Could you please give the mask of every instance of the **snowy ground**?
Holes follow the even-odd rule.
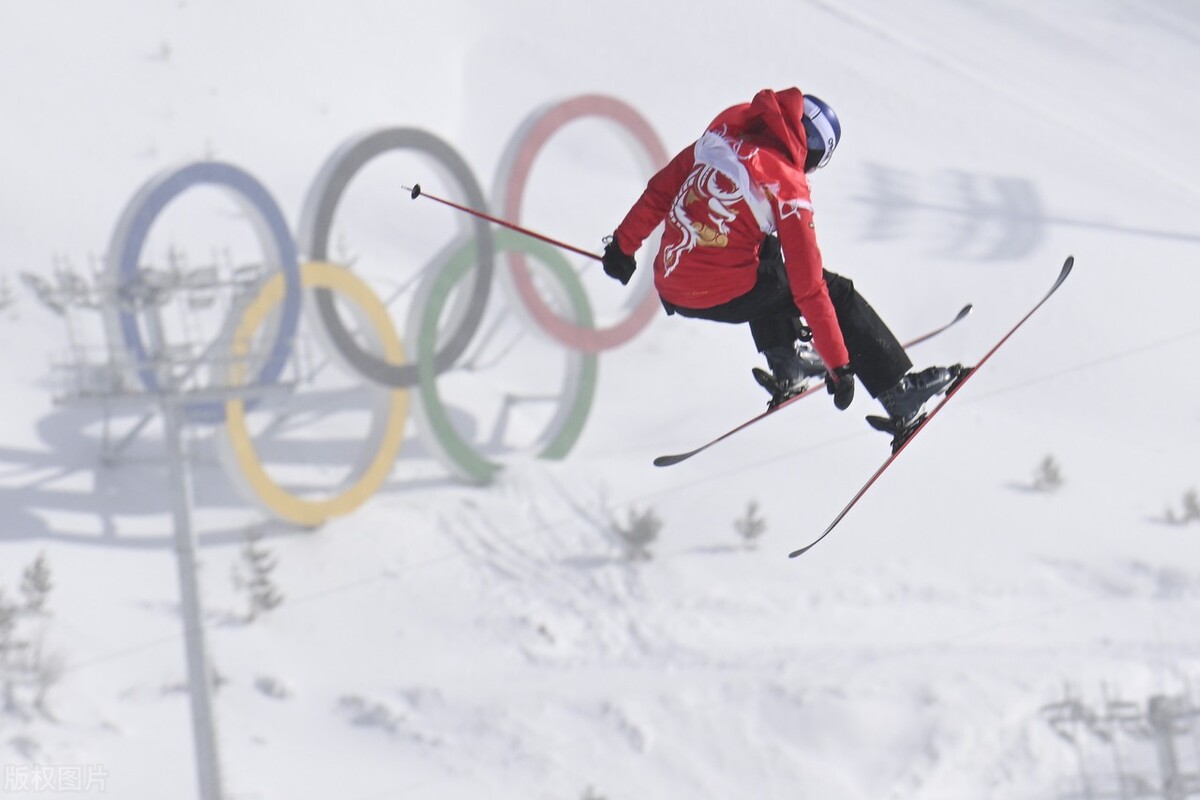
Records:
[[[161,426],[152,422],[114,468],[100,464],[97,410],[53,404],[49,362],[67,350],[66,329],[21,282],[26,271],[53,281],[56,260],[83,271],[106,251],[124,205],[155,171],[211,157],[244,167],[266,185],[293,227],[318,168],[348,138],[385,125],[426,129],[455,145],[490,196],[505,147],[527,116],[544,104],[594,92],[622,99],[647,119],[670,153],[687,144],[716,112],[764,87],[799,86],[832,102],[846,129],[836,160],[812,182],[827,265],[851,276],[902,338],[946,321],[967,301],[976,311],[964,324],[912,353],[920,364],[972,360],[1046,290],[1067,253],[1078,259],[1071,281],[980,374],[832,536],[800,560],[785,555],[818,534],[887,450],[862,421],[868,397],[842,415],[821,395],[688,463],[656,470],[653,456],[688,449],[762,407],[745,331],[660,316],[632,342],[599,355],[596,397],[579,442],[562,462],[511,454],[490,487],[459,481],[433,454],[431,436],[414,420],[387,483],[359,511],[311,531],[272,522],[241,498],[218,457],[212,427],[191,429],[198,534],[224,793],[231,798],[919,798],[923,800],[1080,797],[1081,754],[1098,796],[1116,780],[1111,748],[1085,734],[1078,750],[1052,729],[1044,708],[1070,694],[1089,706],[1189,694],[1200,673],[1200,524],[1170,524],[1199,482],[1194,255],[1200,242],[1200,114],[1187,87],[1200,65],[1200,10],[1185,0],[785,3],[572,4],[439,2],[81,3],[51,0],[2,7],[0,337],[5,346],[0,445],[0,586],[12,601],[23,570],[41,552],[53,569],[52,615],[37,624],[63,668],[42,709],[0,706],[0,796],[160,798],[197,796]],[[618,222],[646,178],[611,128],[585,120],[548,145],[525,193],[522,223],[591,250]],[[398,157],[358,180],[341,213],[357,271],[384,298],[412,277],[458,221],[449,209],[410,200],[395,184],[416,179],[434,193],[440,177]],[[484,328],[514,348],[486,369],[446,376],[443,390],[457,424],[483,439],[496,425],[501,392],[546,392],[544,364],[563,372],[563,348],[524,336],[514,298],[495,288]],[[298,391],[318,420],[272,452],[298,482],[337,482],[364,432],[367,391],[334,367]],[[255,256],[239,217],[204,195],[172,207],[157,226],[151,256],[176,243],[199,261],[233,242],[244,261]],[[249,625],[230,577],[248,530],[264,532],[284,604]],[[648,560],[627,559],[608,522],[650,509],[663,523]],[[628,293],[576,259],[590,304],[604,324],[621,318]],[[1126,770],[1158,780],[1152,744],[1126,730],[1116,737]],[[755,500],[768,527],[753,547],[744,547],[733,524]],[[1181,772],[1200,772],[1200,745],[1190,732],[1176,739]],[[1056,491],[1035,491],[1035,472],[1051,456],[1065,479]],[[100,326],[86,317],[76,335],[100,345]],[[412,349],[400,303],[394,321]]]

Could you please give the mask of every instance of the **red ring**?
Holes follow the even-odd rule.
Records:
[[[516,139],[515,155],[508,161],[509,175],[502,188],[504,217],[516,221],[519,216],[525,187],[536,155],[553,133],[577,118],[591,116],[603,117],[621,126],[641,145],[649,159],[651,169],[660,169],[669,160],[663,145],[647,121],[630,106],[612,97],[600,95],[583,95],[562,102],[535,113],[523,126],[527,131],[522,138]],[[595,353],[618,346],[633,338],[653,319],[660,305],[652,283],[647,284],[646,296],[627,317],[607,328],[583,327],[559,316],[545,304],[534,285],[523,253],[510,251],[508,255],[512,283],[531,316],[554,338],[565,345],[586,353]]]

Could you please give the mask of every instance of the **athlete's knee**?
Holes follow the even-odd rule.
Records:
[[[831,299],[835,304],[842,300],[848,299],[854,296],[855,292],[855,288],[852,280],[841,275],[824,270],[824,279]]]

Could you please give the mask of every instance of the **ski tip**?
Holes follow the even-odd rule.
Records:
[[[805,546],[791,552],[788,557],[792,559],[804,554],[813,548],[832,528],[832,527],[824,533],[822,536]]]
[[[1053,286],[1050,291],[1051,294],[1062,285],[1071,272],[1074,264],[1074,255],[1068,255]]]

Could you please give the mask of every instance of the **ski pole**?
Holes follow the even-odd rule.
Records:
[[[411,198],[426,197],[453,208],[518,232],[572,252],[598,261],[603,260],[601,256],[528,229],[507,221],[428,193],[424,193],[419,184],[415,184],[411,187],[404,186],[400,188],[411,191]]]

